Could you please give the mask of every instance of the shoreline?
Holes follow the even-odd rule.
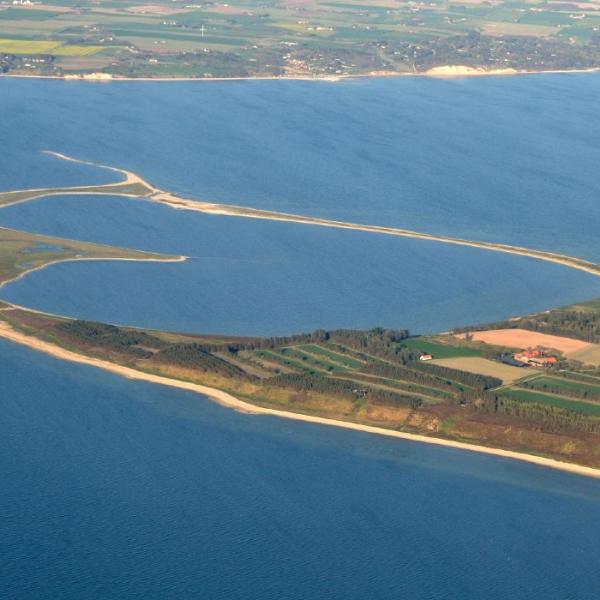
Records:
[[[216,203],[180,197],[154,186],[135,173],[127,170],[75,158],[53,151],[46,150],[44,152],[61,160],[89,165],[121,173],[125,178],[122,182],[92,186],[73,186],[69,188],[41,188],[29,190],[15,190],[4,192],[5,194],[33,192],[31,196],[10,202],[0,203],[0,209],[13,205],[31,201],[41,197],[59,195],[112,195],[137,198],[150,202],[164,205],[172,209],[199,212],[204,214],[292,223],[313,226],[359,231],[461,246],[520,256],[551,263],[585,272],[594,276],[600,276],[600,264],[584,259],[555,252],[530,248],[497,242],[490,242],[429,233],[395,227],[356,223],[332,219],[266,210],[249,207]],[[146,193],[142,194],[123,193],[114,187],[135,184],[142,186]]]
[[[76,257],[53,260],[38,266],[32,267],[20,273],[14,277],[0,282],[0,289],[7,285],[15,282],[25,277],[31,273],[45,269],[51,266],[63,263],[86,261],[113,261],[136,262],[178,263],[187,261],[189,257],[181,255],[182,256],[171,258],[145,258],[105,257]],[[35,312],[42,312],[24,307],[20,307]],[[61,315],[54,315],[59,316],[64,317]]]
[[[356,79],[374,79],[412,77],[423,77],[433,79],[453,79],[506,76],[504,77],[550,74],[573,74],[600,73],[600,67],[565,69],[531,70],[517,69],[492,69],[488,70],[472,67],[472,71],[452,72],[445,73],[441,70],[449,66],[443,66],[420,72],[381,72],[377,71],[365,73],[316,76],[305,76],[297,75],[293,76],[277,75],[270,76],[196,77],[131,77],[111,76],[106,78],[65,75],[34,75],[2,73],[0,78],[55,80],[69,82],[109,83],[116,82],[213,82],[244,81],[297,81],[333,83]]]
[[[101,359],[85,356],[15,330],[7,322],[0,322],[0,338],[48,355],[58,359],[94,367],[133,380],[138,380],[192,392],[202,395],[223,406],[246,414],[272,416],[315,424],[342,428],[365,433],[380,435],[417,443],[424,443],[516,460],[577,475],[600,479],[600,469],[557,460],[526,453],[489,447],[441,438],[409,433],[346,421],[296,413],[289,411],[258,406],[239,399],[225,391],[202,385],[148,373]]]

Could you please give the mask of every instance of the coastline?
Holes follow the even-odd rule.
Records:
[[[61,160],[94,166],[123,174],[125,178],[122,182],[92,186],[76,186],[68,188],[52,188],[8,191],[0,194],[20,194],[31,192],[30,196],[12,201],[0,203],[0,210],[5,207],[31,201],[41,197],[57,195],[114,195],[137,198],[166,206],[172,209],[193,211],[205,214],[293,223],[331,228],[352,230],[378,234],[395,236],[468,247],[520,256],[552,263],[584,272],[596,276],[600,276],[600,265],[591,261],[555,252],[512,245],[499,242],[488,242],[435,234],[394,227],[356,223],[311,216],[257,209],[249,207],[215,203],[179,197],[167,191],[157,188],[135,173],[127,170],[75,158],[53,151],[45,150],[46,153]],[[120,191],[119,186],[135,184],[144,188],[144,194],[137,194]]]
[[[55,80],[69,82],[111,83],[116,82],[213,82],[244,81],[298,81],[332,83],[337,83],[348,80],[359,79],[366,79],[412,77],[422,77],[434,79],[457,79],[479,77],[517,76],[551,74],[575,74],[596,73],[600,72],[600,67],[565,69],[531,70],[517,69],[490,69],[468,68],[472,71],[446,72],[442,71],[452,66],[448,65],[421,72],[412,72],[376,71],[364,73],[317,76],[301,75],[288,76],[284,75],[235,77],[131,77],[111,76],[106,78],[65,75],[34,75],[2,73],[0,78]]]
[[[600,479],[600,469],[574,464],[530,454],[422,435],[402,432],[379,427],[309,415],[284,410],[261,407],[239,399],[224,391],[202,385],[152,374],[104,360],[82,355],[20,332],[12,328],[8,323],[0,322],[0,338],[29,348],[61,360],[92,366],[132,380],[138,380],[193,392],[205,396],[223,406],[251,415],[263,415],[300,421],[314,424],[337,427],[360,432],[385,436],[417,443],[424,443],[516,460],[577,475]]]
[[[26,270],[20,273],[15,277],[0,282],[0,289],[9,284],[17,281],[25,277],[31,273],[42,270],[50,266],[63,263],[86,261],[114,261],[137,262],[177,263],[186,261],[189,257],[181,255],[173,258],[168,257],[164,258],[150,258],[100,257],[78,257],[59,259],[52,261],[43,264]],[[41,312],[28,308],[26,309],[35,312]]]

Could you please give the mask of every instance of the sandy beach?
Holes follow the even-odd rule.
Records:
[[[386,436],[414,442],[432,444],[467,451],[477,452],[504,458],[508,458],[587,477],[600,478],[600,469],[593,468],[528,454],[421,435],[401,432],[378,427],[302,414],[288,411],[261,407],[239,399],[221,390],[201,385],[147,373],[99,359],[81,355],[37,338],[29,336],[14,329],[6,323],[0,321],[0,337],[9,341],[52,356],[59,359],[95,367],[134,380],[140,380],[193,392],[203,395],[222,405],[247,414],[272,416],[322,425],[338,427],[361,432]]]

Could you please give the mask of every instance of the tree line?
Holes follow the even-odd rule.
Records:
[[[420,397],[374,388],[366,384],[326,377],[316,374],[282,374],[268,380],[268,384],[278,387],[290,388],[302,392],[313,392],[338,395],[354,399],[365,398],[375,403],[391,406],[400,405],[418,409],[424,401]]]
[[[600,434],[600,418],[588,415],[572,410],[551,405],[529,402],[491,393],[484,393],[477,403],[473,404],[473,409],[478,412],[515,417],[534,423],[540,426],[542,430],[552,433],[561,433],[572,432]]]

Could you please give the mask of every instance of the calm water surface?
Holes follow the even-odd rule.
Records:
[[[310,598],[596,600],[600,587],[598,521],[600,514],[600,483],[515,462],[275,419],[240,415],[191,394],[127,380],[0,342],[0,598],[154,598],[293,599]],[[266,82],[103,85],[0,79],[0,189],[109,182],[115,174],[51,159],[39,151],[50,149],[134,170],[163,188],[198,198],[550,249],[599,260],[599,76],[572,75],[447,81],[416,79],[349,81],[342,83]],[[2,289],[2,297],[45,310],[114,322],[223,333],[278,333],[319,327],[388,325],[429,331],[541,309],[598,295],[598,281],[574,271],[521,258],[367,234],[188,214],[125,199],[58,198],[0,210],[1,225],[192,257],[182,264],[82,263],[55,266]]]
[[[600,296],[600,279],[567,268],[513,256],[422,241],[300,225],[202,215],[120,198],[56,197],[0,210],[0,225],[66,237],[189,256],[188,262],[167,265],[116,262],[67,263],[31,275],[1,290],[0,298],[50,312],[109,322],[184,331],[255,335],[292,333],[320,328],[389,326],[420,332],[443,331],[462,324],[490,321]]]
[[[600,519],[600,482],[500,459],[271,418],[241,415],[193,394],[124,379],[90,368],[70,364],[0,341],[1,378],[0,467],[4,479],[0,496],[0,596],[7,598],[135,598],[288,599],[325,598],[545,600],[549,598],[596,600],[600,582],[597,566],[600,544],[594,524]]]
[[[418,229],[424,231],[558,250],[595,259],[600,259],[600,212],[597,167],[600,162],[600,113],[597,109],[600,92],[600,73],[454,80],[411,78],[347,81],[337,84],[310,82],[184,82],[167,84],[126,82],[106,85],[82,82],[0,80],[0,116],[0,139],[6,151],[0,158],[0,189],[73,181],[73,167],[58,166],[53,174],[46,158],[36,156],[39,150],[50,149],[134,170],[161,187],[202,199]]]

